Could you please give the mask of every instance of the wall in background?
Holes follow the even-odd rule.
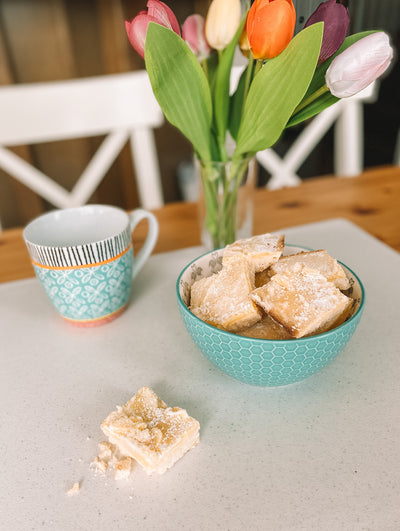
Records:
[[[125,33],[124,20],[131,19],[146,6],[144,0],[0,0],[0,84],[22,83],[51,81],[129,71],[144,68],[144,61],[131,47]],[[27,147],[19,147],[15,150],[27,160],[37,164],[42,171],[70,190],[100,143],[102,138],[63,141]],[[0,170],[0,216],[3,228],[22,225],[38,214],[52,207],[24,186]],[[135,178],[128,146],[127,145],[90,201],[114,204],[130,209],[138,205]],[[168,124],[156,131],[156,139],[161,165],[165,200],[170,201],[178,199],[178,187],[176,181],[176,168],[183,157],[190,157],[191,147],[180,133]],[[179,20],[183,21],[192,12],[207,13],[208,0],[175,0],[174,10]]]
[[[0,84],[49,81],[121,72],[144,68],[143,60],[133,51],[125,35],[124,20],[133,18],[147,4],[144,0],[17,0],[0,0]],[[366,166],[392,162],[395,133],[398,127],[398,96],[399,76],[397,67],[382,82],[379,103],[366,107]],[[71,188],[102,139],[95,138],[44,144],[32,147],[22,146],[15,150],[29,161],[36,163],[46,173],[67,188]],[[3,228],[22,225],[51,206],[0,170],[0,215]],[[167,202],[180,199],[177,181],[177,168],[180,162],[191,159],[191,147],[178,131],[167,123],[155,133],[162,172],[164,194]],[[127,147],[120,155],[91,201],[120,205],[127,210],[138,205],[133,168]],[[352,12],[353,32],[377,26],[390,32],[395,45],[399,45],[400,6],[398,0],[349,0],[349,7]],[[325,141],[299,171],[302,177],[331,173],[332,139],[327,135]],[[167,0],[181,23],[190,14],[196,12],[206,14],[209,0]],[[295,0],[299,28],[321,0]],[[291,133],[283,137],[277,149],[284,151],[291,142]]]

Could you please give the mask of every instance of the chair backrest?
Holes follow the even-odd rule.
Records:
[[[135,72],[62,81],[4,86],[0,88],[0,167],[57,207],[62,208],[84,204],[94,192],[126,142],[130,140],[132,154],[136,175],[140,202],[144,208],[157,208],[163,204],[162,189],[153,129],[162,125],[164,120],[162,112],[153,94],[146,71]],[[94,136],[107,135],[70,193],[53,180],[4,147]]]
[[[294,186],[300,183],[301,179],[296,172],[322,139],[332,125],[334,125],[334,143],[333,147],[334,161],[334,175],[348,177],[359,175],[363,170],[364,138],[363,115],[363,104],[375,101],[377,97],[378,82],[374,82],[359,93],[351,97],[342,99],[326,109],[312,119],[297,136],[282,158],[271,148],[257,153],[257,161],[272,174],[267,183],[267,188],[274,189],[290,186]]]

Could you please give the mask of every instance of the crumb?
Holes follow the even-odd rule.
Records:
[[[105,474],[108,468],[108,463],[105,461],[99,458],[99,456],[96,456],[94,460],[92,461],[90,466],[103,474]]]
[[[108,460],[112,458],[113,450],[111,443],[110,443],[106,441],[103,441],[98,444],[99,452],[99,456],[98,454],[99,459],[106,460]]]
[[[116,480],[127,479],[129,479],[131,473],[132,459],[129,457],[125,457],[115,463],[114,468],[115,472],[114,476]]]
[[[133,461],[130,457],[122,455],[117,446],[107,441],[103,441],[98,444],[99,453],[93,460],[90,465],[90,468],[94,469],[104,475],[106,474],[108,470],[114,470],[114,477],[116,480],[125,479],[129,479],[132,469]]]
[[[80,490],[80,482],[75,482],[71,488],[67,491],[67,495],[69,496],[73,496],[79,494]]]

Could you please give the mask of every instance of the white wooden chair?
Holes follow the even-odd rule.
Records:
[[[257,161],[272,174],[266,185],[271,189],[281,188],[285,186],[294,186],[300,183],[301,179],[296,172],[301,165],[307,158],[333,124],[335,124],[334,147],[334,174],[349,177],[360,174],[363,169],[363,150],[364,142],[363,119],[363,104],[375,101],[377,96],[377,81],[353,97],[342,99],[313,118],[302,131],[282,158],[271,148],[257,153]],[[243,67],[239,66],[232,69],[231,90],[236,87]]]
[[[13,85],[0,87],[0,168],[30,188],[58,208],[84,205],[98,186],[124,145],[129,140],[136,174],[139,198],[142,206],[147,209],[158,208],[163,204],[163,198],[160,174],[153,129],[160,126],[164,120],[161,110],[153,94],[146,71],[53,82]],[[99,135],[107,135],[71,191],[66,190],[54,180],[13,153],[8,147],[75,138],[89,137]]]
[[[399,128],[397,135],[397,136],[394,153],[393,164],[397,166],[400,166],[400,130]]]
[[[346,177],[352,177],[360,174],[363,169],[364,141],[363,118],[363,104],[376,100],[376,82],[352,97],[342,99],[313,118],[297,137],[282,159],[276,153],[272,148],[257,153],[257,161],[272,174],[267,184],[267,188],[274,189],[300,184],[301,179],[296,172],[301,165],[307,158],[322,139],[332,125],[334,124],[334,171],[335,175]]]

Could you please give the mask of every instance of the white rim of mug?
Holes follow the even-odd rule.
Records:
[[[44,268],[51,269],[70,269],[90,267],[106,264],[119,258],[129,251],[132,246],[132,239],[128,215],[121,209],[117,207],[106,205],[86,205],[91,207],[104,206],[117,210],[127,215],[127,224],[124,230],[117,234],[108,238],[80,245],[64,246],[52,246],[35,244],[26,237],[26,230],[30,224],[24,229],[23,236],[33,265]],[[42,217],[52,214],[52,212],[41,215],[30,223],[33,223]]]

